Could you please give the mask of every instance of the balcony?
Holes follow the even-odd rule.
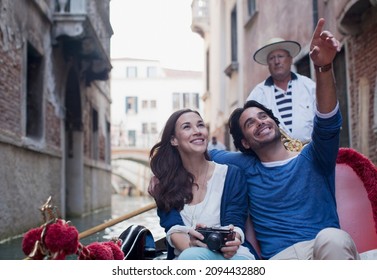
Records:
[[[57,45],[61,43],[66,57],[75,58],[79,60],[81,69],[80,70],[84,77],[87,85],[88,85],[95,80],[108,80],[111,67],[109,56],[104,47],[104,42],[100,41],[98,31],[94,28],[87,12],[87,4],[86,0],[55,0],[55,7],[53,15],[53,38]],[[94,16],[102,16],[98,14]]]
[[[205,34],[209,29],[209,1],[207,0],[193,0],[191,5],[192,9],[192,21],[191,30],[196,33],[198,33],[203,39]]]

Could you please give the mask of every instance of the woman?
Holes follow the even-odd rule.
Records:
[[[181,259],[255,259],[247,247],[241,246],[244,241],[244,227],[247,216],[247,192],[243,175],[237,167],[218,164],[209,160],[207,151],[208,137],[208,131],[199,113],[190,109],[178,110],[170,116],[163,131],[161,139],[150,151],[150,163],[152,172],[156,176],[152,179],[149,192],[154,198],[156,202],[161,225],[167,233],[168,249],[168,259],[176,258]],[[216,251],[209,250],[203,240],[204,236],[197,231],[197,227],[222,227],[226,226],[236,232],[235,241],[227,241],[221,249]]]

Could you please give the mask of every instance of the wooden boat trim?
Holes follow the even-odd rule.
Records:
[[[136,216],[153,209],[156,208],[156,204],[154,202],[121,216],[101,224],[89,229],[84,231],[79,234],[79,239],[82,239],[96,233],[101,231],[107,228],[117,224],[121,222]]]

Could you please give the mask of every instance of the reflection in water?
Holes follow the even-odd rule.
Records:
[[[153,235],[155,239],[159,239],[165,235],[163,228],[161,228],[159,224],[159,220],[157,216],[156,209],[151,210],[113,226],[105,230],[105,235],[103,235],[103,239],[110,239],[118,236],[131,225],[135,224],[142,225],[146,227],[150,230]],[[138,197],[128,197],[117,195],[112,196],[112,217],[113,219],[123,215],[131,211],[139,208],[153,202],[152,198],[148,196]],[[125,207],[128,211],[124,211]]]
[[[148,196],[138,197],[133,197],[118,195],[112,195],[112,207],[110,208],[95,212],[89,215],[79,218],[70,219],[72,225],[76,227],[79,232],[81,232],[98,225],[121,216],[137,209],[153,202],[153,199]],[[156,213],[156,209],[153,209],[144,213],[117,224],[102,231],[80,240],[81,243],[85,245],[97,241],[107,241],[114,237],[117,237],[132,224],[136,224],[143,225],[151,231],[155,239],[158,239],[165,236],[164,230],[159,226],[159,220]],[[20,260],[26,258],[22,250],[22,236],[0,244],[0,260]]]

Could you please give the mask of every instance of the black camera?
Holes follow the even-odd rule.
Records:
[[[232,230],[228,229],[212,228],[208,227],[206,228],[197,228],[196,230],[201,233],[204,237],[205,238],[201,241],[207,245],[208,249],[209,249],[213,251],[217,251],[221,249],[221,247],[225,246],[226,241],[233,241],[235,238],[235,232]]]

